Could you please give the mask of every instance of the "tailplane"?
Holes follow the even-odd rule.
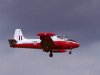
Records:
[[[21,29],[16,29],[15,31],[14,38],[12,39],[8,39],[10,46],[11,47],[15,47],[16,43],[17,43],[25,39],[22,33]]]

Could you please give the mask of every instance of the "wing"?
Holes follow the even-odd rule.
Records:
[[[42,32],[37,35],[40,36],[41,44],[41,45],[43,49],[52,49],[54,46],[55,45],[51,37],[52,36],[56,35],[55,34],[51,32]]]

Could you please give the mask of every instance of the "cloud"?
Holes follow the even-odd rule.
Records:
[[[99,74],[99,68],[100,70],[99,62],[100,64],[99,56],[100,50],[99,52],[100,47],[99,49],[100,42],[94,42],[96,43],[92,43],[86,46],[83,46],[78,49],[73,50],[73,54],[71,55],[70,55],[67,53],[58,54],[54,54],[54,57],[53,58],[49,58],[48,53],[45,53],[40,50],[21,49],[13,49],[8,47],[7,49],[5,48],[1,48],[3,49],[11,51],[6,53],[4,52],[0,52],[0,74],[7,75],[12,75],[10,74],[18,75],[22,75],[22,74],[26,75],[28,74],[33,75],[31,74],[40,75],[38,74],[45,75],[43,74],[52,75],[50,74],[55,75],[55,74],[62,75],[60,74],[65,75],[67,74],[74,75],[72,74],[77,75],[90,75]]]
[[[52,0],[48,1],[42,0],[28,0],[30,1],[22,0],[1,0],[0,12],[0,24],[2,33],[0,32],[1,35],[5,36],[3,38],[9,37],[13,33],[16,28],[21,28],[27,34],[28,34],[27,36],[33,37],[34,35],[35,34],[42,31],[51,31],[59,33],[65,33],[67,32],[72,34],[73,36],[74,34],[76,35],[78,39],[82,40],[82,42],[87,43],[89,43],[86,41],[92,42],[90,41],[94,41],[94,42],[99,40],[99,31],[100,25],[99,18],[100,20],[99,13],[100,13],[99,8],[100,7],[99,2],[98,0],[91,0],[93,1],[87,0],[82,1],[76,0],[77,1],[63,0]],[[6,35],[2,35],[4,34],[6,34]],[[88,36],[89,40],[87,38]]]
[[[74,1],[68,0],[52,0],[48,1],[44,0],[28,0],[30,1],[24,0],[0,0],[0,49],[1,47],[0,54],[0,74],[3,75],[30,75],[34,75],[32,74],[39,75],[45,75],[43,74],[50,75],[67,75],[65,74],[74,75],[95,75],[99,74],[99,68],[100,70],[99,62],[100,64],[99,56],[100,50],[99,52],[100,39],[100,35],[99,31],[100,25],[99,18],[100,20],[100,12],[99,7],[100,9],[100,4],[99,0],[86,0],[82,1],[78,0]],[[40,38],[34,35],[38,33],[38,32],[45,31],[51,31],[55,32],[59,34],[64,34],[64,33],[68,35],[80,42],[81,46],[79,49],[73,50],[73,54],[71,56],[67,53],[61,54],[55,54],[53,58],[49,58],[47,54],[42,52],[42,51],[26,49],[15,49],[9,48],[9,46],[7,42],[8,39],[13,37],[14,31],[17,28],[21,28],[22,30],[25,35],[25,37],[31,38],[35,37]]]

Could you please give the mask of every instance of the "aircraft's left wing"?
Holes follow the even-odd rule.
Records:
[[[54,46],[55,45],[51,37],[52,36],[56,35],[55,34],[51,32],[42,32],[36,35],[40,36],[41,44],[42,48],[45,49],[52,49]]]

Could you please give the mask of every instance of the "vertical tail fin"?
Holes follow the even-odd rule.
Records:
[[[17,41],[21,41],[25,39],[22,33],[21,29],[17,29],[15,30],[14,39]]]

